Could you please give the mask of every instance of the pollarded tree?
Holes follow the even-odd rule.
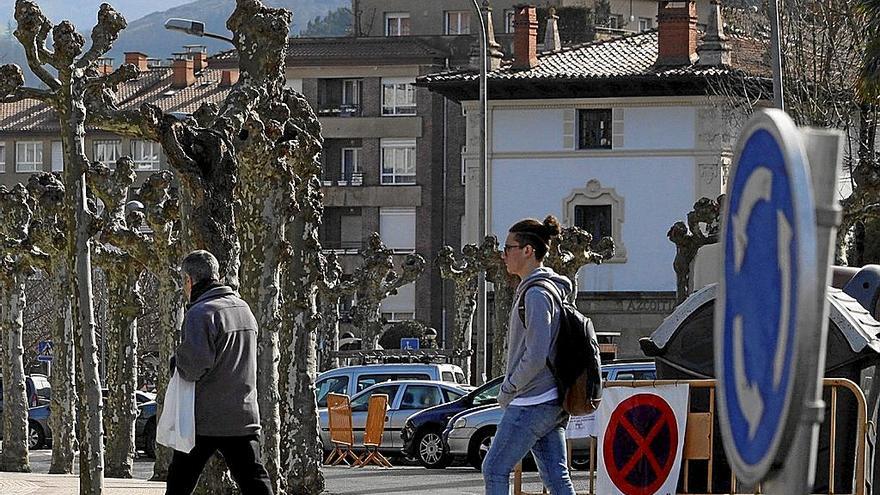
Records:
[[[40,171],[29,178],[27,189],[36,201],[35,216],[31,229],[31,236],[35,244],[51,257],[45,271],[48,276],[51,296],[56,301],[49,333],[53,346],[53,359],[50,383],[52,388],[50,426],[52,433],[52,459],[49,472],[55,474],[68,474],[73,472],[75,433],[74,425],[75,399],[74,381],[75,359],[72,294],[69,289],[71,276],[65,252],[69,235],[64,210],[65,187],[58,175]]]
[[[693,269],[693,263],[700,249],[704,246],[717,243],[719,239],[720,217],[724,195],[720,195],[716,201],[703,197],[694,203],[694,209],[687,214],[687,223],[679,221],[672,226],[668,232],[667,236],[676,246],[676,254],[673,265],[677,281],[676,304],[680,304],[685,300],[692,290],[691,273]]]
[[[454,299],[455,312],[454,317],[453,336],[451,344],[454,349],[471,350],[473,334],[472,328],[473,318],[477,304],[478,280],[480,273],[485,269],[480,262],[480,254],[476,244],[466,244],[462,249],[461,259],[456,260],[453,249],[449,246],[445,246],[441,249],[436,261],[440,268],[441,277],[452,280],[455,288]],[[467,382],[470,383],[471,360],[469,354],[462,360],[462,366]]]
[[[32,244],[29,230],[33,220],[35,203],[23,185],[18,184],[11,191],[0,184],[0,292],[3,296],[0,314],[0,333],[4,342],[0,349],[3,377],[3,426],[4,436],[2,453],[0,457],[0,471],[30,472],[28,455],[28,404],[26,396],[22,338],[23,332],[23,313],[26,302],[25,293],[25,279],[35,272],[35,268],[45,266],[48,256]]]
[[[321,327],[318,338],[319,347],[322,351],[319,366],[319,371],[331,369],[339,367],[339,356],[332,356],[331,353],[339,350],[339,341],[340,301],[342,297],[349,297],[355,294],[355,287],[351,278],[345,276],[339,263],[336,253],[331,251],[326,257],[326,267],[323,279],[318,282],[318,291]]]
[[[491,370],[496,375],[504,373],[506,368],[507,338],[509,322],[508,317],[512,305],[515,289],[519,282],[519,277],[508,272],[499,250],[499,244],[495,235],[488,235],[484,240],[479,249],[479,259],[486,272],[486,281],[493,284],[493,352],[491,358]]]
[[[167,170],[150,174],[133,197],[141,208],[128,212],[128,217],[141,217],[133,223],[147,225],[150,254],[141,261],[157,281],[158,358],[159,364],[156,371],[157,400],[158,406],[157,417],[161,414],[164,403],[164,395],[170,376],[169,362],[174,353],[183,319],[183,299],[179,266],[184,253],[180,235],[181,222],[177,187],[173,187],[173,174]],[[172,452],[166,447],[155,444],[155,422],[150,427],[146,441],[152,443],[147,447],[154,449],[155,457],[152,480],[162,481],[166,479]]]
[[[369,236],[366,248],[359,253],[364,258],[363,265],[355,269],[354,276],[356,288],[357,302],[352,311],[354,325],[361,331],[363,346],[368,350],[375,350],[375,341],[382,331],[382,323],[379,310],[382,300],[391,295],[395,295],[398,289],[415,281],[425,268],[425,260],[420,254],[410,254],[405,257],[400,275],[394,271],[393,251],[385,246],[378,233],[374,232]]]
[[[86,174],[90,192],[103,203],[103,211],[97,223],[100,230],[94,244],[95,263],[105,275],[108,298],[108,321],[104,328],[104,344],[106,360],[106,387],[108,391],[104,418],[104,429],[106,437],[105,470],[109,478],[131,478],[135,453],[135,423],[138,409],[134,394],[137,388],[138,344],[137,318],[142,314],[144,304],[140,290],[140,277],[145,268],[142,260],[151,256],[151,244],[146,234],[141,231],[142,217],[138,215],[126,216],[126,207],[129,190],[137,178],[132,160],[127,156],[118,160],[114,171],[101,163],[93,163]]]
[[[593,239],[591,234],[576,226],[563,228],[560,234],[551,247],[545,259],[545,264],[551,268],[557,273],[565,276],[572,281],[573,289],[568,298],[569,302],[575,303],[578,292],[578,273],[583,266],[590,264],[601,264],[614,256],[615,245],[612,237],[606,236],[599,240],[593,249]]]

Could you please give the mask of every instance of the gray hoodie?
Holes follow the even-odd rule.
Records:
[[[555,283],[564,299],[571,292],[573,287],[569,279],[556,273],[548,267],[539,267],[529,274],[519,285],[516,291],[509,321],[507,364],[506,374],[498,398],[498,403],[505,407],[515,398],[537,396],[547,392],[556,387],[556,382],[546,362],[556,351],[551,347],[559,327],[560,307],[554,302],[554,298],[544,287],[531,287],[525,294],[521,294],[525,287],[540,278],[548,279]],[[525,297],[525,327],[521,321],[518,308],[521,297]]]

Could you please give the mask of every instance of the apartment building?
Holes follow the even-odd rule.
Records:
[[[125,63],[134,64],[140,71],[136,79],[120,85],[117,90],[118,105],[122,108],[136,109],[143,103],[157,104],[164,112],[189,115],[205,102],[221,103],[238,77],[237,71],[208,68],[208,58],[203,47],[193,45],[175,56],[175,60],[165,64],[142,53],[132,52],[125,54]],[[64,166],[64,157],[57,114],[50,107],[38,101],[29,99],[13,103],[0,103],[0,183],[10,187],[18,183],[26,183],[32,173],[44,171],[61,172]],[[159,143],[140,139],[132,139],[88,127],[85,139],[87,158],[113,167],[117,159],[126,155],[133,159],[140,183],[152,172],[167,168],[167,161]],[[107,74],[115,69],[111,59],[101,59],[101,70]]]

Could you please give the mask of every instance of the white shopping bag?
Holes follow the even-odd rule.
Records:
[[[156,438],[157,443],[181,452],[189,453],[195,445],[195,423],[194,412],[195,382],[186,381],[180,377],[176,369],[166,389],[163,409],[157,425]]]

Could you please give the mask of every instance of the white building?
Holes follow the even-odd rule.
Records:
[[[724,38],[717,28],[720,13],[714,11],[699,51],[695,2],[660,2],[656,29],[634,35],[536,54],[534,10],[518,10],[514,60],[489,74],[488,186],[490,231],[503,241],[510,225],[522,218],[554,214],[566,225],[579,225],[597,237],[611,234],[617,247],[615,257],[603,265],[583,268],[579,275],[579,305],[593,318],[599,331],[621,333],[619,357],[640,355],[637,339],[650,333],[673,308],[676,280],[672,265],[676,247],[667,239],[667,232],[674,222],[684,219],[697,199],[721,195],[735,137],[720,100],[711,89],[726,80],[747,80],[759,84],[770,84],[758,44],[750,40]],[[480,129],[477,74],[473,69],[425,76],[419,83],[461,103],[468,122],[464,163],[466,178],[465,239],[474,243],[480,236],[482,184],[479,155]],[[702,251],[693,277],[697,288],[715,279],[718,259],[711,248]]]

